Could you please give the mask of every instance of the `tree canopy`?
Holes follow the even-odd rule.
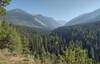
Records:
[[[0,0],[0,16],[4,16],[6,14],[6,10],[5,8],[8,4],[9,6],[9,4],[11,0]]]

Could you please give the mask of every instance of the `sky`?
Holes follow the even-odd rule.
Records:
[[[18,8],[23,10],[29,13],[34,15],[35,14],[41,14],[45,16],[52,17],[57,20],[63,20],[68,21],[72,19],[73,18],[85,13],[91,12],[95,10],[100,8],[100,0],[12,0],[12,1],[8,7],[7,5],[7,10],[15,9]]]

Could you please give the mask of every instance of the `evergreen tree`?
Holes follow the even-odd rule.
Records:
[[[64,55],[66,63],[71,64],[94,64],[92,59],[89,58],[85,50],[84,50],[79,47],[74,48],[76,47],[68,47],[70,48],[66,48],[68,49],[66,50]]]
[[[9,4],[11,0],[0,0],[0,16],[2,16],[6,14],[6,10],[5,7]]]
[[[0,23],[0,49],[8,48],[10,51],[15,51],[19,53],[22,52],[22,46],[23,48],[22,44],[22,41],[20,35],[16,30],[14,27],[10,26],[7,22],[4,21]]]

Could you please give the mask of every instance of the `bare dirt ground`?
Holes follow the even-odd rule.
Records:
[[[0,51],[0,64],[34,64],[34,61],[32,59],[28,59],[20,55],[14,55],[10,53],[6,52],[4,52]]]

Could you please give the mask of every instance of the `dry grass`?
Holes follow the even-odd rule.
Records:
[[[15,55],[8,52],[0,51],[0,64],[35,64],[33,60],[31,59],[26,58],[20,55]]]

